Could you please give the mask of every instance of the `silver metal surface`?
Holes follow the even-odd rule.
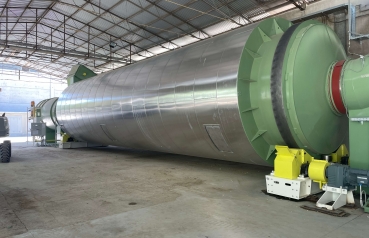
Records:
[[[252,25],[196,44],[191,46],[100,75],[71,85],[62,94],[57,103],[56,112],[57,118],[64,131],[78,139],[99,144],[112,145],[202,157],[256,164],[267,165],[254,151],[246,136],[240,120],[237,98],[237,78],[239,63],[243,48],[251,32],[256,25]]]

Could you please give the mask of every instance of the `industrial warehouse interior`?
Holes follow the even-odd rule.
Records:
[[[309,237],[326,238],[369,237],[369,0],[67,0],[0,0],[0,238],[109,237],[140,238],[198,238]]]

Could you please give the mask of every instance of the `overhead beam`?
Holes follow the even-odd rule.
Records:
[[[64,49],[58,48],[53,47],[53,48],[40,45],[29,44],[13,42],[8,42],[6,45],[6,41],[0,40],[0,47],[4,49],[12,49],[16,50],[25,51],[35,52],[54,55],[59,55],[69,57],[84,59],[88,59],[104,61],[111,61],[117,63],[126,63],[127,61],[126,59],[108,56],[98,55],[91,55],[89,56],[87,52],[76,51],[74,50],[65,51]]]
[[[17,62],[10,62],[13,64],[20,66],[24,66],[30,68],[31,68],[40,72],[57,77],[58,78],[63,78],[63,76],[61,75],[67,74],[66,72],[55,69],[52,67],[49,68],[54,69],[55,72],[62,72],[62,74],[59,74],[44,70],[37,68],[35,64],[40,65],[40,64],[36,62],[34,64],[32,61],[32,65],[26,64],[30,62],[22,59]],[[4,58],[8,56],[0,56],[0,58]],[[22,62],[26,62],[24,64],[20,63]]]
[[[86,26],[88,26],[92,29],[99,31],[107,35],[116,39],[117,39],[117,37],[112,35],[109,33],[101,29],[99,29],[89,24],[87,24],[70,16],[69,19],[73,19],[72,20],[80,23]],[[132,43],[132,45],[142,50],[144,50],[152,54],[154,53],[150,52],[143,48]],[[64,15],[64,14],[54,9],[53,10],[53,11],[59,14]],[[123,39],[120,39],[123,41],[127,43],[127,44],[131,44],[131,43]],[[130,31],[124,28],[122,28],[128,31]],[[121,47],[123,48],[127,50],[125,47]],[[137,33],[133,33],[136,34],[137,36]],[[104,20],[106,20],[105,18]],[[141,35],[140,37],[142,37]]]
[[[181,21],[181,22],[186,24],[205,35],[208,35],[206,36],[210,37],[208,34],[199,28],[190,23],[178,16],[170,12],[156,3],[156,2],[150,0],[146,0],[149,2],[154,6],[163,11],[167,13],[168,15],[164,17],[171,16]],[[192,33],[189,33],[194,37],[200,39],[200,38],[196,36]],[[189,34],[188,32],[187,34]]]
[[[111,61],[116,61],[127,60],[123,58],[125,57],[120,58],[118,57],[114,57],[112,58],[109,56],[95,53],[93,58],[96,60]],[[80,38],[75,36],[76,35],[71,35],[67,33],[64,33],[70,37],[74,37],[74,38],[84,42],[84,43],[88,43],[86,40]],[[42,42],[46,41],[46,38],[43,38],[30,33],[28,33],[28,35],[36,37]],[[37,47],[34,45],[29,45],[29,48],[47,48],[48,46],[41,45],[37,45]],[[44,23],[40,23],[38,24],[49,28],[52,30],[56,31],[58,30],[48,25],[42,24]],[[25,21],[20,22],[16,21],[8,22],[10,23],[14,23],[14,24],[18,23],[22,24],[31,23],[31,24],[34,22],[23,22]],[[88,52],[79,51],[74,51],[82,55],[88,54]],[[56,36],[52,37],[55,39],[63,40],[65,39]],[[14,44],[19,45],[17,44],[21,44],[23,45],[25,43],[17,42],[11,42]],[[88,49],[87,48],[81,45],[76,45],[76,47],[80,47],[86,49]],[[54,59],[54,61],[59,58],[64,56],[64,54],[57,54],[61,57]],[[83,59],[90,59],[93,57],[87,57],[83,56]],[[55,42],[54,41],[55,45],[60,45],[60,42]],[[70,57],[75,57],[75,55],[67,55]],[[93,47],[97,45],[90,43]],[[68,43],[74,44],[73,43],[73,42],[68,41]],[[55,53],[53,49],[52,50],[52,54],[54,54]],[[90,55],[93,54],[90,51]],[[109,57],[108,59],[105,57]],[[100,48],[101,47],[97,46],[98,47]],[[0,24],[2,23],[1,21]],[[25,31],[24,29],[23,32]]]
[[[39,23],[43,18],[43,17],[47,15],[48,13],[57,2],[52,2],[47,8],[41,15],[40,18],[38,15],[37,17],[37,12],[38,8],[34,8],[36,9],[36,22],[31,26],[30,30],[26,29],[29,32],[33,31],[33,29],[37,28],[37,24],[39,24]],[[26,34],[24,36],[21,40],[22,42],[27,36],[27,31]],[[29,6],[28,9],[30,9]],[[32,53],[31,54],[32,56]]]
[[[111,8],[107,9],[104,8],[88,0],[85,1],[87,1],[93,6],[99,8],[109,14],[120,19],[121,19],[121,23],[125,21],[132,25],[133,25],[138,28],[147,32],[152,35],[157,37],[161,39],[165,42],[170,42],[168,39],[166,39],[148,29],[137,24],[131,21],[127,18],[124,18],[112,12],[111,13]],[[114,25],[105,31],[107,31],[113,27],[116,26],[122,27],[120,25],[107,19],[104,19],[104,20],[109,22]],[[127,31],[129,31],[141,37],[143,36],[137,34],[136,32],[129,30]],[[152,41],[148,38],[145,38],[150,41],[157,45],[160,45],[153,41]],[[172,42],[170,43],[177,46],[178,47],[180,47]],[[121,27],[126,30],[128,29]]]
[[[306,11],[301,11],[298,9],[294,9],[289,11],[285,13],[279,14],[278,16],[289,20],[293,22],[300,22],[298,21],[314,18],[319,16],[323,12],[334,11],[335,9],[340,10],[340,8],[347,8],[348,2],[347,0],[335,0],[333,1],[320,1],[314,2],[309,4],[305,10]],[[362,3],[367,2],[367,0],[357,0],[358,4]]]
[[[229,20],[230,21],[236,24],[237,25],[241,26],[243,25],[239,23],[232,19],[232,16],[228,16],[216,6],[213,5],[209,3],[205,0],[203,2],[209,6],[217,12],[224,16],[228,18]],[[229,8],[228,4],[226,3],[223,5],[221,6],[227,6]]]
[[[157,22],[161,20],[165,22],[171,26],[173,30],[174,27],[187,35],[191,35],[196,38],[201,39],[193,34],[185,31],[177,26],[166,20],[164,18],[170,15],[171,15],[170,12],[163,8],[159,8],[154,2],[147,1],[151,3],[152,4],[145,8],[147,8],[151,7],[151,5],[165,12],[166,12],[167,15],[163,17],[158,15],[151,12],[149,13],[156,16],[156,19],[150,22],[150,25]],[[133,1],[131,0],[127,0],[127,1],[145,11],[147,11],[148,10],[144,8]],[[160,28],[161,32],[166,31],[165,29],[161,29]],[[166,41],[172,44],[174,44],[168,40]],[[132,17],[133,16],[129,17],[132,18]],[[179,47],[178,44],[177,47]],[[176,32],[171,32],[174,33]]]
[[[290,2],[296,6],[296,7],[302,11],[304,11],[306,8],[306,2],[302,0],[289,0],[289,2]]]

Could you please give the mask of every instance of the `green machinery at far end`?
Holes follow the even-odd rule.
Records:
[[[69,140],[69,136],[63,132],[59,125],[56,115],[56,107],[58,97],[47,99],[41,101],[34,107],[31,102],[31,111],[32,109],[31,118],[33,121],[31,124],[31,135],[38,138],[35,140],[40,143],[41,146],[44,146],[58,143],[58,141],[66,142]],[[68,86],[72,84],[91,77],[96,76],[96,73],[86,67],[82,65],[74,65],[71,70],[67,77]]]

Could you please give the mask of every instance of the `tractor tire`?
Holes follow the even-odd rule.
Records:
[[[3,142],[4,144],[8,144],[9,146],[9,156],[10,158],[12,153],[11,148],[11,141],[9,140],[4,140]]]
[[[9,151],[9,147],[10,147],[8,143],[1,143],[0,146],[0,162],[3,163],[9,163],[10,159]]]

